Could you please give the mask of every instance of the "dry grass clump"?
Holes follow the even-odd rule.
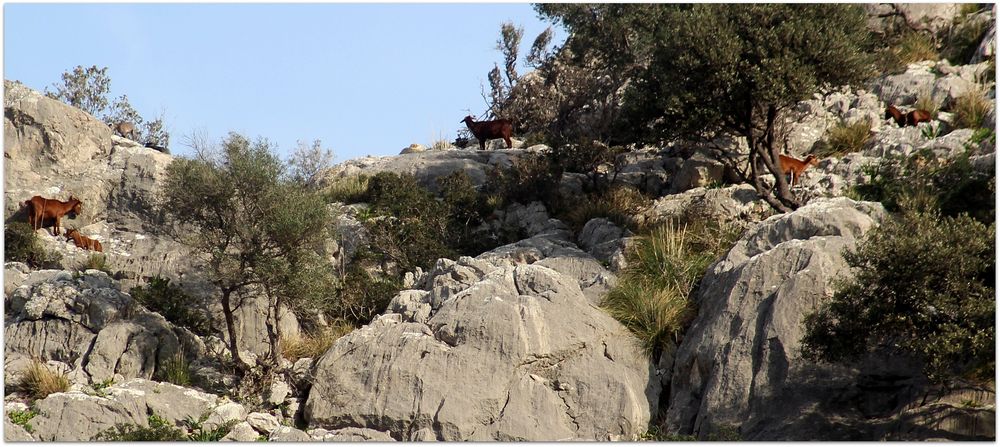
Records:
[[[323,330],[311,333],[307,333],[297,336],[283,338],[279,343],[279,348],[283,356],[290,361],[294,362],[302,358],[317,358],[328,350],[336,340],[354,330],[354,326],[345,321],[338,321]]]
[[[580,202],[566,212],[565,221],[578,233],[588,221],[594,218],[605,218],[619,226],[634,229],[634,216],[650,205],[650,199],[644,196],[638,189],[628,186],[617,186],[601,194],[596,195]]]
[[[17,381],[16,386],[19,390],[25,392],[33,399],[43,399],[49,395],[54,393],[68,391],[70,383],[66,375],[51,370],[39,361],[35,360],[28,367]]]
[[[324,194],[328,202],[340,202],[346,204],[360,203],[367,201],[367,194],[370,178],[368,175],[355,175],[337,178],[325,189]]]
[[[638,339],[641,347],[651,358],[655,358],[666,344],[682,333],[695,315],[695,310],[688,299],[711,263],[733,244],[739,233],[738,228],[707,220],[684,225],[669,223],[652,229],[638,241],[627,254],[628,266],[619,278],[619,283],[604,300],[602,307],[631,331]]]
[[[978,128],[982,126],[983,122],[992,109],[993,105],[992,101],[987,98],[987,87],[977,84],[955,100],[952,110],[954,114],[954,124],[956,128]]]
[[[861,151],[871,138],[871,133],[869,124],[863,120],[859,120],[851,123],[841,123],[829,129],[825,144],[820,145],[814,152],[817,157],[822,158],[833,156],[841,156],[850,153]]]

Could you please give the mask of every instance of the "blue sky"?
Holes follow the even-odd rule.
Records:
[[[41,90],[59,81],[62,73],[78,65],[108,67],[112,99],[125,94],[142,116],[153,119],[163,111],[174,155],[191,153],[182,143],[184,135],[203,134],[217,141],[230,131],[271,139],[285,155],[300,141],[320,140],[335,153],[337,162],[365,155],[392,155],[412,143],[429,144],[439,139],[453,139],[467,110],[478,116],[486,110],[480,88],[487,85],[486,74],[502,56],[495,48],[501,24],[507,20],[524,27],[521,55],[526,55],[534,38],[550,24],[539,19],[530,3],[426,4],[4,4],[4,77]],[[557,44],[566,38],[563,30],[555,26]]]

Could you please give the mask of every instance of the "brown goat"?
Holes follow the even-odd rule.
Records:
[[[790,172],[792,176],[791,185],[794,187],[804,171],[810,166],[814,166],[818,165],[818,159],[812,154],[808,155],[803,161],[783,154],[779,154],[779,162],[782,173],[786,175]]]
[[[506,119],[501,119],[490,121],[475,122],[473,116],[467,116],[460,122],[464,122],[479,142],[481,151],[485,149],[486,141],[490,139],[503,138],[509,150],[512,146],[511,138],[513,131],[513,126],[511,121]]]
[[[135,140],[135,128],[132,123],[126,122],[117,122],[112,126],[115,132],[116,132],[122,137],[126,137],[126,135],[131,139]]]
[[[71,218],[75,218],[77,214],[82,214],[82,202],[78,199],[72,196],[65,202],[53,199],[47,199],[40,196],[34,196],[23,204],[28,207],[28,220],[34,231],[41,228],[45,219],[54,219],[53,237],[59,235],[60,220],[63,216],[69,214]]]
[[[98,252],[104,252],[100,241],[84,236],[75,229],[66,229],[65,236],[68,240],[72,240],[77,247]]]
[[[931,122],[931,113],[925,110],[919,109],[914,110],[906,114],[904,114],[893,105],[889,105],[884,116],[885,119],[892,117],[899,127],[914,126],[921,122]]]

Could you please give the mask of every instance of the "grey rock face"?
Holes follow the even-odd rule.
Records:
[[[42,271],[13,280],[22,282],[7,299],[8,305],[5,321],[5,355],[8,359],[30,357],[79,365],[94,380],[99,382],[119,374],[126,378],[140,377],[149,379],[168,360],[177,354],[196,356],[204,353],[204,345],[190,331],[175,327],[157,314],[145,311],[129,296],[118,291],[105,273],[90,270],[77,279],[67,272],[54,273]],[[32,278],[37,275],[43,279]]]
[[[271,433],[268,439],[269,442],[309,442],[314,440],[309,435],[302,431],[291,427],[282,426],[272,432]]]
[[[62,441],[66,442],[91,440],[100,432],[119,424],[147,425],[145,407],[138,401],[130,399],[121,400],[88,395],[77,392],[53,394],[35,403],[38,414],[31,422],[35,430],[34,436],[41,441]]]
[[[694,216],[705,217],[724,221],[753,220],[767,215],[771,212],[768,206],[759,197],[752,185],[743,184],[711,189],[703,188],[698,188],[679,194],[670,195],[659,198],[647,209],[637,216],[639,221],[647,225],[653,225],[675,220],[683,220],[687,217]]]
[[[305,418],[311,426],[330,430],[352,427],[388,431],[395,440],[490,440],[629,439],[647,428],[651,405],[658,393],[658,379],[651,379],[649,362],[636,351],[633,340],[623,327],[587,301],[577,277],[561,273],[541,264],[555,247],[527,247],[534,240],[518,248],[509,246],[476,258],[434,268],[425,283],[431,290],[395,300],[390,309],[404,302],[428,305],[428,311],[408,314],[388,313],[337,341],[317,362],[314,383],[306,404]]]
[[[880,205],[840,198],[812,203],[791,213],[771,217],[746,234],[724,258],[709,270],[696,297],[700,311],[677,351],[673,368],[671,396],[665,417],[670,427],[683,433],[706,435],[730,427],[739,428],[746,437],[756,418],[762,418],[776,411],[772,397],[789,391],[800,362],[799,346],[804,330],[802,319],[832,293],[831,282],[845,275],[848,267],[840,254],[880,221],[885,213]]]
[[[386,432],[363,428],[352,428],[354,427],[335,430],[315,429],[307,431],[313,441],[334,442],[357,442],[366,441],[389,442],[396,441]]]

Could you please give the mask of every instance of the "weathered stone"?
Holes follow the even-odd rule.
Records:
[[[217,406],[212,409],[208,417],[202,425],[206,430],[212,430],[229,421],[244,421],[247,417],[247,412],[244,406],[238,403],[232,402],[228,402]]]
[[[310,425],[329,428],[362,427],[388,431],[394,439],[486,440],[630,439],[646,429],[651,407],[659,388],[659,379],[650,379],[648,363],[634,348],[634,342],[622,326],[586,301],[577,278],[538,264],[548,259],[542,253],[558,251],[559,243],[540,244],[536,241],[520,248],[535,250],[537,258],[532,264],[517,263],[518,251],[510,246],[472,260],[441,267],[441,276],[431,272],[430,285],[436,290],[450,287],[448,296],[430,300],[435,310],[426,324],[407,321],[397,314],[383,315],[369,325],[338,340],[317,362],[316,377],[303,415]],[[473,276],[451,276],[454,267],[464,265]],[[545,377],[541,383],[531,376]]]
[[[309,435],[302,431],[295,428],[284,426],[282,426],[272,432],[271,433],[268,439],[269,442],[310,442],[314,440]]]
[[[34,403],[39,414],[31,420],[35,431],[34,436],[41,441],[58,441],[67,442],[92,440],[99,432],[111,428],[117,424],[131,424],[145,426],[147,422],[145,406],[138,402],[129,400],[121,401],[114,399],[87,395],[82,393],[56,393]]]
[[[265,434],[269,434],[278,428],[281,424],[277,417],[267,413],[255,412],[247,414],[246,421],[247,423],[256,430]]]
[[[396,441],[386,432],[365,428],[349,427],[335,430],[315,429],[307,431],[313,441],[332,442],[359,442],[366,441],[387,442]]]
[[[240,422],[233,426],[233,427],[228,434],[219,440],[221,441],[244,442],[254,442],[259,440],[260,435],[248,422]]]

